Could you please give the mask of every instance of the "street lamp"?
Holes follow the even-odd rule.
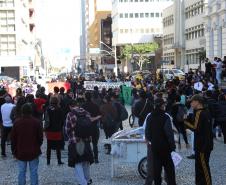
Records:
[[[114,51],[113,50],[113,49],[106,44],[104,42],[100,41],[100,44],[102,44],[112,51],[113,52],[114,52],[114,54],[113,58],[114,56],[115,62],[115,74],[117,78],[118,76],[118,68],[117,59],[117,55],[116,44],[114,47]],[[103,50],[106,52],[108,51]]]

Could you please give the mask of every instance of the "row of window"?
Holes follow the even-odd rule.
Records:
[[[169,45],[174,43],[174,34],[168,34],[170,35],[165,35],[163,38],[164,45]]]
[[[0,56],[16,55],[16,35],[14,34],[9,34],[11,35],[5,34],[1,34],[0,37]]]
[[[202,1],[199,2],[194,4],[190,6],[185,9],[185,15],[186,19],[189,19],[190,18],[204,13],[204,2]]]
[[[141,29],[136,28],[138,29],[120,29],[120,33],[148,33],[146,34],[153,33],[159,33],[163,30],[159,28],[139,28]]]
[[[174,24],[174,16],[172,15],[169,16],[163,19],[163,27],[166,27],[171,25]]]
[[[15,0],[0,0],[0,7],[14,7],[15,6],[14,1]]]
[[[15,31],[15,11],[13,10],[0,10],[0,30],[3,31],[7,32],[10,31]]]
[[[186,38],[186,40],[191,40],[196,39],[202,37],[204,37],[204,28],[202,29],[190,32],[185,34]]]
[[[153,13],[154,12],[150,13],[120,13],[119,16],[121,18],[155,18],[155,17],[157,18],[162,17],[162,13],[157,13],[159,12]]]
[[[199,56],[199,51],[203,48],[198,48],[200,49],[186,50],[186,64],[198,64],[200,59],[199,58],[200,54]],[[174,52],[170,52],[172,53],[165,53],[163,57],[165,61],[170,61],[174,60]]]

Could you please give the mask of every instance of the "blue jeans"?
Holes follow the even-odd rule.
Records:
[[[27,164],[29,164],[30,176],[30,184],[33,185],[38,185],[38,172],[39,158],[37,158],[31,161],[22,161],[18,160],[19,175],[18,176],[18,185],[25,185],[26,183],[26,176]]]

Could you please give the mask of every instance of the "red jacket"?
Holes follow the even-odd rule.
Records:
[[[13,153],[18,160],[25,161],[29,161],[33,160],[38,157],[41,153],[41,148],[40,148],[43,142],[43,133],[40,121],[30,116],[26,116],[28,117],[23,117],[15,121],[12,131],[12,143]]]

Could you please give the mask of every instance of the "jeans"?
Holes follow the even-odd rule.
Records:
[[[87,185],[87,184],[90,179],[90,163],[88,162],[83,162],[81,163],[77,163],[75,166],[75,175],[77,180],[79,184],[80,185]]]
[[[218,72],[218,70],[216,73],[216,77],[218,85],[221,85],[221,76],[222,72]]]
[[[30,184],[33,185],[38,185],[38,172],[39,158],[37,158],[31,161],[22,161],[18,160],[19,175],[18,176],[18,185],[25,185],[26,183],[26,176],[27,164],[29,164],[30,176]]]
[[[5,155],[6,154],[5,150],[6,146],[6,142],[9,135],[12,129],[12,127],[4,127],[3,125],[2,131],[1,138],[2,136],[1,141],[1,145],[2,155]],[[12,144],[11,146],[11,152],[12,150]]]

